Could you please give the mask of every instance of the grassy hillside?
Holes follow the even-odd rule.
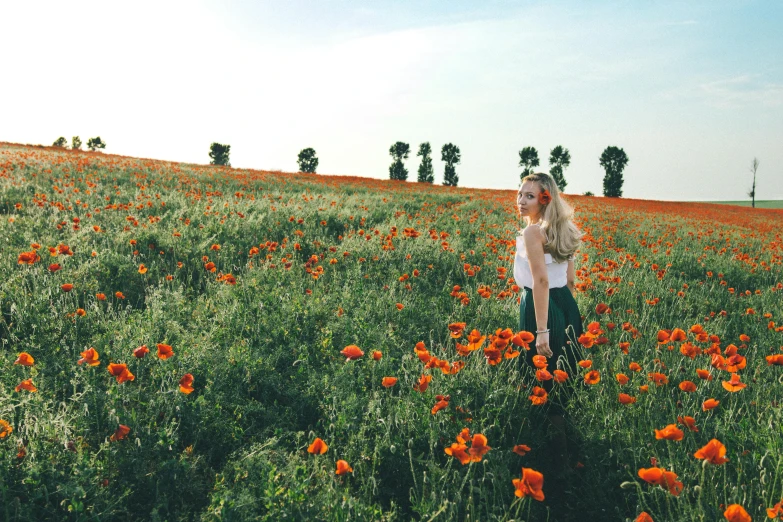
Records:
[[[783,208],[783,200],[760,200],[755,202],[755,208],[766,208],[779,209]],[[750,207],[752,202],[743,200],[741,201],[719,201],[707,202],[716,204],[727,205],[743,206]]]
[[[553,477],[542,407],[529,400],[538,381],[519,355],[526,349],[506,339],[517,336],[520,291],[511,277],[518,227],[514,192],[464,189],[357,178],[280,173],[191,165],[0,143],[0,512],[6,520],[547,520],[633,520],[644,510],[656,521],[721,520],[728,505],[741,504],[757,521],[783,497],[783,417],[780,381],[783,375],[781,210],[570,196],[578,224],[587,233],[577,259],[578,305],[592,334],[579,339],[585,367],[568,368],[569,381],[557,385],[547,401],[560,402],[564,385],[577,388],[567,407],[573,473]],[[693,455],[715,438],[725,445],[728,462],[710,463]],[[531,469],[543,474],[543,501],[522,486]],[[464,464],[446,451],[461,442],[475,460]],[[556,488],[567,490],[554,519],[549,513]],[[352,345],[364,354],[352,360],[340,353]]]

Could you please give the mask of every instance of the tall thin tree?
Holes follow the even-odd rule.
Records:
[[[758,168],[760,163],[755,156],[751,164],[750,171],[753,175],[753,182],[752,187],[748,194],[752,199],[752,207],[755,208],[756,183],[756,176]]]
[[[397,180],[406,181],[408,176],[408,171],[401,160],[407,159],[410,152],[410,147],[408,143],[398,141],[391,146],[388,153],[393,157],[394,161],[389,168],[389,176],[391,180]]]
[[[623,171],[629,160],[623,149],[615,146],[608,146],[603,152],[598,163],[605,169],[605,176],[603,180],[603,188],[604,196],[609,197],[622,197],[622,187],[624,182],[623,175]]]
[[[519,158],[520,156],[519,166],[524,168],[523,169],[519,178],[523,178],[533,172],[533,168],[539,166],[540,162],[537,150],[533,147],[525,147],[519,151]]]
[[[555,181],[561,193],[565,190],[567,183],[564,177],[564,169],[570,165],[571,156],[569,150],[559,145],[551,150],[549,160],[550,169],[549,172]]]
[[[434,183],[434,174],[431,155],[432,149],[429,142],[425,142],[420,144],[417,155],[422,157],[418,170],[418,182]]]
[[[458,186],[458,177],[454,165],[459,164],[461,160],[461,153],[459,147],[451,143],[447,143],[441,148],[442,161],[446,163],[445,168],[443,185],[448,186]]]

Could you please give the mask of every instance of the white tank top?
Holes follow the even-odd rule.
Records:
[[[520,235],[516,237],[516,253],[514,261],[514,277],[518,286],[532,289],[533,281],[525,246],[524,236]],[[567,272],[568,262],[555,263],[550,253],[545,253],[544,257],[548,275],[549,287],[554,288],[563,287],[567,285]]]

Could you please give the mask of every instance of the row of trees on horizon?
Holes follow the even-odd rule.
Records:
[[[623,174],[629,159],[623,148],[608,145],[599,158],[599,163],[605,172],[603,180],[603,195],[607,197],[622,197]],[[570,166],[571,158],[570,151],[561,144],[550,150],[549,161],[549,173],[557,183],[559,191],[564,192],[567,185],[565,170]],[[393,159],[389,167],[389,180],[407,181],[409,172],[402,161],[408,159],[411,149],[408,143],[397,141],[390,147],[389,152]],[[461,152],[458,146],[448,142],[441,147],[441,160],[445,163],[443,185],[457,187],[459,179],[455,168],[461,161]],[[417,155],[422,158],[417,171],[417,182],[434,184],[434,171],[432,163],[432,145],[428,142],[424,142],[419,145]],[[534,172],[540,161],[538,150],[530,145],[519,150],[520,179]],[[315,174],[319,163],[316,152],[313,148],[308,147],[299,152],[297,160],[300,172]],[[213,142],[210,147],[210,165],[230,166],[230,145]],[[756,176],[759,164],[758,160],[754,158],[751,168],[753,183],[748,195],[752,200],[752,206],[755,207],[756,185]],[[92,151],[105,149],[106,143],[99,137],[88,139],[87,148]],[[71,142],[71,150],[81,150],[82,142],[79,136],[73,136]],[[52,145],[56,147],[67,148],[68,144],[65,137],[59,137]],[[588,191],[583,194],[593,196],[592,192]]]

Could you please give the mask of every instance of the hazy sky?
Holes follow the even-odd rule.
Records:
[[[517,188],[519,151],[524,145],[537,147],[545,171],[550,149],[559,144],[571,150],[572,164],[566,171],[567,193],[602,192],[603,171],[597,161],[606,145],[622,146],[630,158],[625,174],[624,197],[670,200],[747,199],[752,158],[758,157],[757,199],[783,199],[783,1],[472,1],[448,0],[342,1],[336,0],[132,2],[29,0],[0,2],[0,141],[51,144],[58,136],[102,137],[110,153],[207,164],[210,142],[230,143],[232,166],[295,171],[297,153],[306,146],[317,149],[320,173],[388,178],[389,148],[397,140],[408,142],[413,152],[406,163],[411,181],[416,179],[418,143],[429,140],[434,150],[436,184],[444,178],[439,148],[449,141],[461,147],[462,163],[457,166],[460,187]]]

